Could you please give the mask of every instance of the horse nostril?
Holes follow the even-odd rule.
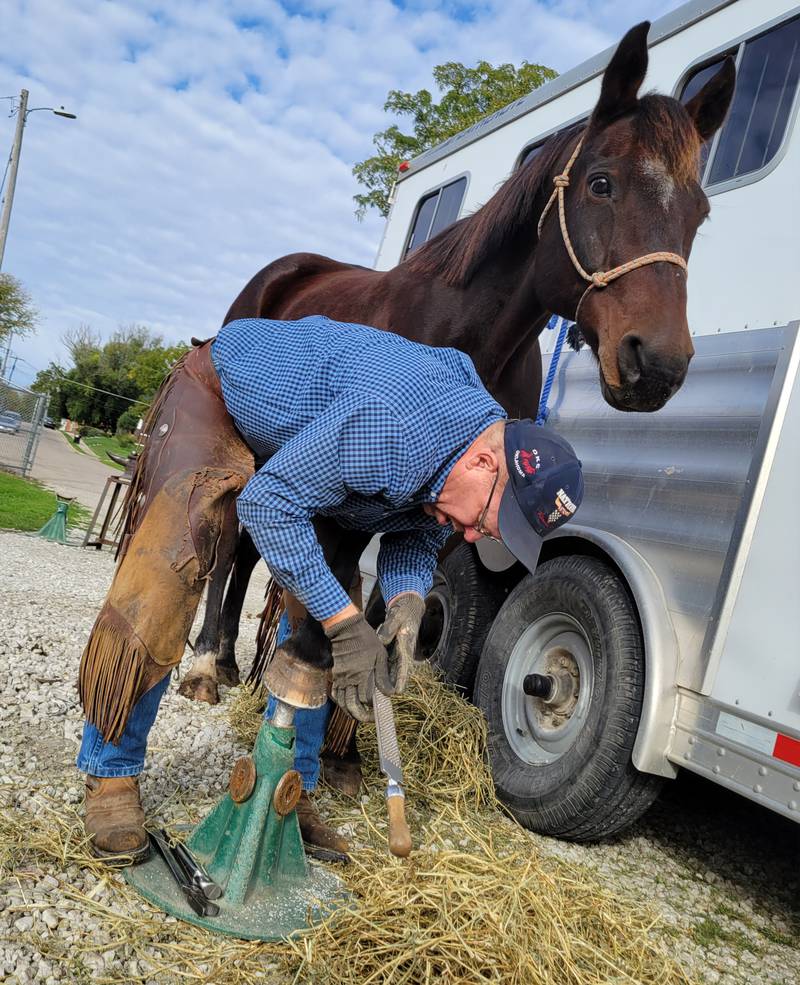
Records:
[[[646,359],[644,343],[640,337],[633,333],[628,333],[621,341],[619,349],[618,361],[622,380],[626,385],[632,385],[638,382],[646,367]]]

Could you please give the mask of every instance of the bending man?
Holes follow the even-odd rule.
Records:
[[[86,827],[98,855],[144,857],[148,849],[137,779],[143,768],[147,737],[172,668],[180,661],[206,578],[231,544],[235,508],[274,576],[305,608],[331,642],[333,699],[359,720],[369,717],[374,686],[389,694],[403,689],[439,551],[454,528],[469,542],[486,535],[500,539],[533,571],[543,535],[568,520],[581,501],[583,486],[580,465],[566,441],[528,421],[506,422],[504,411],[483,387],[469,358],[458,350],[426,347],[390,333],[316,316],[291,323],[247,318],[227,324],[213,341],[193,350],[169,376],[153,405],[147,448],[140,463],[121,562],[81,660],[80,690],[87,719],[77,766],[87,773]],[[377,572],[387,609],[382,642],[346,594],[362,548],[375,533],[383,533]],[[267,463],[253,476],[253,456]]]

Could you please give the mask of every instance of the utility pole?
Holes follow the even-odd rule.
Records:
[[[21,89],[20,98],[15,136],[10,159],[8,178],[8,186],[3,203],[2,212],[0,216],[0,270],[2,265],[11,214],[24,129],[29,114],[38,111],[50,111],[55,115],[69,119],[76,119],[76,115],[65,110],[63,106],[57,108],[50,106],[36,107],[28,109],[29,90]],[[15,97],[2,97],[12,99]]]
[[[27,89],[21,89],[20,100],[14,142],[12,147],[8,177],[8,185],[3,203],[2,215],[0,215],[0,270],[2,265],[15,189],[18,168],[23,135],[27,114],[27,109],[29,93]]]
[[[13,332],[10,332],[7,341],[7,345],[3,356],[2,367],[0,370],[0,380],[6,379],[5,378],[6,369],[11,350]]]

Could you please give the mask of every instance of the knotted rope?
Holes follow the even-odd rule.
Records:
[[[607,271],[587,272],[580,263],[571,242],[567,228],[564,202],[565,190],[570,184],[570,172],[582,148],[584,137],[582,136],[578,141],[563,171],[553,179],[554,188],[541,214],[537,228],[537,233],[540,237],[544,221],[553,204],[557,200],[560,225],[564,245],[572,263],[578,273],[589,284],[577,304],[574,320],[578,321],[580,308],[589,291],[595,288],[606,288],[608,284],[632,270],[657,262],[670,262],[680,267],[688,274],[687,261],[678,254],[666,251],[652,252],[621,264]]]

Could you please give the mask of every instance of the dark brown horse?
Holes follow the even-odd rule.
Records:
[[[533,416],[541,388],[541,356],[537,338],[552,312],[574,319],[579,305],[578,327],[597,358],[603,397],[615,408],[632,411],[657,411],[682,384],[693,352],[686,315],[686,272],[679,264],[688,258],[696,231],[709,212],[709,203],[698,182],[700,146],[722,125],[733,93],[736,72],[730,57],[687,106],[662,95],[637,96],[647,70],[647,21],[628,31],[604,73],[600,97],[587,125],[554,135],[532,161],[516,172],[482,208],[449,227],[393,269],[381,272],[311,254],[293,254],[269,264],[250,281],[228,311],[225,322],[245,317],[291,320],[320,313],[337,320],[367,324],[434,346],[452,346],[469,353],[486,387],[512,416]],[[214,703],[217,699],[215,676],[229,684],[239,681],[233,650],[244,591],[257,556],[248,536],[243,539],[220,626],[220,603],[237,544],[233,533],[220,555],[207,603],[206,620],[196,644],[196,663],[181,685],[181,693]],[[673,260],[650,260],[603,287],[601,276],[587,292],[587,277],[655,252],[666,250]],[[564,184],[565,239],[555,203],[537,230],[557,176],[563,173],[580,139],[581,145]]]

